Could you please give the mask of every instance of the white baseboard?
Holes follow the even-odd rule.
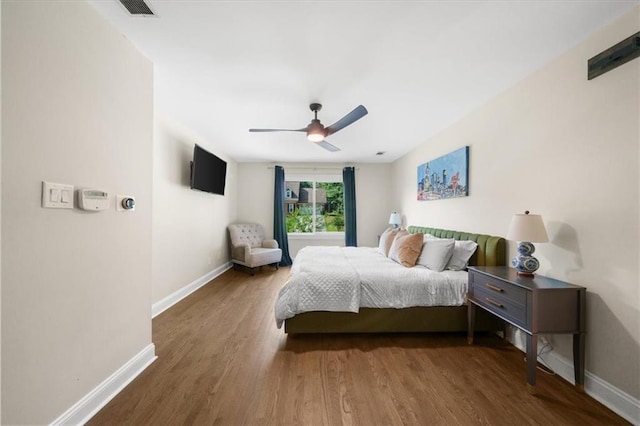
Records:
[[[586,393],[634,425],[640,425],[640,400],[637,399],[612,385],[606,381],[588,371],[585,371],[585,378],[584,389]],[[552,351],[539,358],[547,366],[558,375],[569,382],[575,385],[574,374],[573,361],[566,358]],[[526,353],[524,335],[521,331],[517,330],[515,333],[510,333],[509,339],[517,348]]]
[[[102,408],[156,359],[155,350],[155,345],[151,343],[135,356],[75,404],[59,417],[50,424],[53,425],[83,425],[87,422]]]
[[[232,262],[228,262],[199,278],[175,292],[152,305],[152,319],[203,286],[213,279],[230,269],[232,266]]]

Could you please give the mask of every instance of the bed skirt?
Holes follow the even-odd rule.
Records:
[[[285,332],[289,334],[330,333],[365,333],[430,332],[456,332],[467,331],[467,305],[447,307],[415,307],[400,309],[361,308],[359,313],[341,312],[329,312],[321,311],[301,313],[292,318],[285,320]],[[484,310],[476,309],[475,331],[504,331],[504,322]]]

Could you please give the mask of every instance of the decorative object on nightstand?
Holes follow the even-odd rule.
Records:
[[[507,239],[512,240],[519,241],[518,248],[518,254],[512,259],[512,266],[517,270],[519,275],[529,276],[533,276],[535,271],[539,268],[539,261],[532,255],[535,251],[534,242],[548,242],[549,240],[541,215],[530,215],[528,210],[523,214],[515,214],[512,219],[508,233]]]
[[[399,226],[402,222],[401,216],[399,213],[395,212],[392,212],[389,219],[389,224],[393,225],[394,230],[395,229],[399,227]]]

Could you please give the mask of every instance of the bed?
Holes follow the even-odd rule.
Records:
[[[467,330],[467,306],[463,299],[454,305],[446,306],[420,306],[383,308],[375,307],[375,303],[370,302],[368,306],[355,307],[351,305],[346,309],[312,310],[300,313],[276,321],[284,323],[284,331],[289,334],[318,333],[357,333],[406,332],[454,332]],[[407,231],[412,234],[417,233],[429,234],[441,238],[460,240],[471,240],[478,244],[476,251],[469,261],[470,266],[505,266],[506,254],[505,241],[502,237],[426,227],[410,226]],[[487,331],[504,330],[503,322],[482,310],[477,310],[475,330]],[[314,265],[320,274],[310,275],[310,279],[322,280],[323,272],[329,269],[325,264]],[[347,293],[356,291],[367,292],[357,288],[345,290]],[[278,315],[278,302],[276,302],[276,318]],[[289,316],[280,314],[281,318]],[[335,310],[345,310],[339,313]],[[464,298],[466,294],[466,282]]]

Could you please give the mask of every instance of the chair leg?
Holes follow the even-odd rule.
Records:
[[[255,272],[255,268],[253,267],[251,268],[250,269],[250,275],[253,276],[254,276]]]

